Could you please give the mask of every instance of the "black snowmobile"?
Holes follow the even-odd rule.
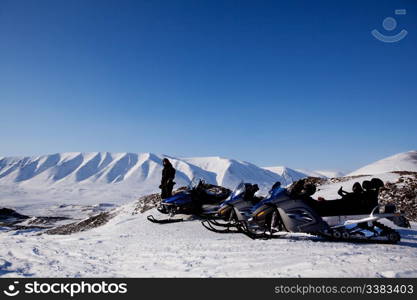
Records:
[[[375,179],[363,183],[365,190],[361,195],[361,199],[355,199],[357,203],[343,199],[324,201],[318,201],[311,198],[316,190],[315,186],[302,180],[295,184],[291,190],[283,189],[278,190],[274,196],[261,203],[252,213],[251,218],[244,218],[240,220],[241,226],[247,235],[253,238],[265,238],[272,237],[274,233],[291,232],[307,233],[327,238],[333,240],[356,241],[369,241],[391,243],[397,243],[401,238],[398,232],[378,221],[385,218],[391,221],[396,225],[402,227],[411,227],[408,221],[402,214],[397,212],[394,205],[378,206],[378,191],[383,184],[381,180]]]
[[[217,186],[205,183],[203,180],[194,178],[187,188],[174,194],[173,196],[162,200],[157,209],[161,213],[170,215],[168,219],[157,219],[150,215],[146,218],[150,221],[155,223],[164,224],[185,221],[181,218],[175,218],[176,215],[191,215],[205,218],[206,217],[215,214],[221,202],[225,200],[230,194],[230,190]]]

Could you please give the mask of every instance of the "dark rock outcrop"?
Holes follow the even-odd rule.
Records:
[[[115,215],[109,212],[103,212],[79,222],[76,222],[64,225],[45,231],[46,234],[56,235],[65,235],[72,234],[78,232],[84,231],[101,226],[107,223],[107,222]]]
[[[387,182],[384,187],[380,191],[379,200],[381,204],[395,204],[398,209],[402,210],[407,218],[411,221],[417,221],[417,172],[407,172],[402,171],[398,172],[392,172],[401,175],[396,182]]]

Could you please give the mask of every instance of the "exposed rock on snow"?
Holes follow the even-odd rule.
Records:
[[[394,172],[399,174],[400,176],[396,182],[387,182],[384,187],[381,189],[379,198],[381,204],[394,204],[405,213],[405,215],[408,219],[413,221],[417,221],[417,172]]]
[[[43,225],[52,226],[56,224],[57,222],[62,221],[71,220],[70,218],[64,217],[58,217],[49,216],[45,217],[33,217],[27,220],[26,223],[29,225]]]
[[[60,216],[31,216],[23,215],[11,209],[7,208],[0,208],[0,226],[7,228],[10,230],[35,229],[46,229],[59,226],[74,220],[68,217]]]
[[[135,208],[132,214],[143,213],[149,210],[158,206],[162,199],[159,193],[155,193],[153,194],[147,195],[139,198],[139,199]]]
[[[305,178],[305,183],[312,184],[316,185],[316,187],[321,185],[330,181],[331,180],[321,177],[309,177]],[[287,188],[290,189],[297,183],[297,181],[293,183]]]
[[[101,226],[107,223],[111,218],[115,216],[115,214],[110,212],[103,212],[99,214],[91,217],[85,220],[64,225],[45,231],[46,234],[50,234],[52,235],[56,234],[61,235],[66,235],[84,231]]]
[[[0,211],[0,222],[5,223],[11,224],[16,223],[29,218],[29,216],[23,215],[18,213],[12,209],[6,208],[1,208]]]

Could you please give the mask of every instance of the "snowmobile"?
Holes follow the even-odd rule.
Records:
[[[273,185],[266,198],[259,198],[254,196],[249,190],[252,185],[241,182],[234,190],[229,197],[219,207],[217,213],[202,221],[202,225],[209,230],[218,233],[245,233],[244,226],[244,221],[249,219],[254,211],[275,196],[281,190],[279,181]]]
[[[221,202],[225,200],[230,194],[230,190],[205,183],[203,179],[194,178],[190,183],[187,188],[179,192],[168,198],[162,200],[156,209],[161,213],[170,215],[167,219],[157,219],[150,215],[146,218],[153,223],[165,224],[185,221],[185,219],[173,217],[177,215],[188,215],[202,217],[204,218],[211,215],[215,214]]]
[[[326,238],[332,240],[396,243],[400,241],[400,233],[378,221],[385,218],[391,221],[396,225],[402,227],[410,227],[409,221],[400,213],[396,211],[395,205],[380,206],[376,204],[371,210],[369,206],[358,207],[342,199],[326,201],[317,201],[310,197],[317,191],[311,184],[306,184],[300,193],[293,193],[286,189],[281,189],[272,197],[261,203],[253,212],[250,218],[243,218],[239,220],[244,233],[252,238],[271,238],[274,233],[293,232],[306,233]],[[374,198],[371,202],[377,203],[378,186],[369,189],[370,193]],[[372,182],[377,183],[379,179]]]

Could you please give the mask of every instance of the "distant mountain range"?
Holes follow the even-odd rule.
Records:
[[[151,153],[120,153],[98,152],[84,153],[76,152],[28,157],[6,157],[0,158],[0,184],[25,186],[32,187],[71,185],[76,183],[85,184],[114,184],[121,183],[134,186],[152,187],[156,189],[159,185],[162,168],[162,160],[165,156],[170,159],[177,171],[175,180],[178,186],[187,184],[195,177],[201,178],[210,183],[233,188],[241,181],[257,183],[264,189],[269,188],[274,182],[279,181],[285,186],[295,181],[308,176],[329,177],[339,177],[344,175],[340,172],[328,171],[313,171],[297,170],[282,166],[262,168],[248,162],[218,157],[207,157],[181,158],[158,155]],[[347,175],[375,174],[393,171],[417,171],[417,151],[411,151],[392,156],[361,168]]]
[[[99,184],[121,184],[126,185],[158,188],[160,182],[162,167],[162,159],[165,157],[169,158],[177,172],[175,180],[178,186],[187,185],[194,177],[201,178],[210,183],[233,188],[241,181],[254,182],[265,188],[270,187],[275,181],[282,181],[283,185],[293,182],[290,177],[280,175],[247,162],[218,157],[179,158],[167,156],[162,156],[150,153],[120,153],[98,152],[88,153],[72,152],[70,153],[61,153],[31,157],[10,157],[0,158],[0,184],[16,184],[29,187],[74,185],[75,183],[92,185]]]

